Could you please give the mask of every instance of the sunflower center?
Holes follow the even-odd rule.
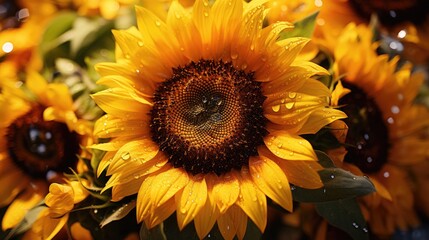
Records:
[[[388,137],[388,130],[383,119],[381,112],[373,98],[369,97],[363,90],[351,84],[345,82],[343,86],[351,90],[352,92],[340,99],[339,104],[346,106],[341,109],[348,115],[348,118],[344,120],[349,127],[349,129],[346,140],[347,148],[346,146],[348,152],[345,157],[345,161],[356,165],[363,173],[373,173],[379,171],[387,159],[389,146]]]
[[[52,121],[43,121],[43,113],[44,107],[40,106],[34,106],[28,113],[18,118],[8,127],[6,136],[7,138],[7,148],[11,158],[17,166],[34,178],[45,178],[48,171],[67,171],[69,167],[73,167],[77,161],[77,155],[79,151],[79,138],[77,134],[68,130],[67,126],[63,123]]]
[[[261,84],[254,79],[254,74],[235,69],[232,64],[221,61],[201,60],[197,62],[192,62],[185,66],[173,69],[173,76],[158,86],[154,96],[154,104],[151,114],[151,122],[152,138],[169,157],[169,161],[176,167],[182,167],[187,171],[193,174],[214,172],[219,175],[238,168],[248,165],[249,156],[257,155],[256,147],[263,144],[263,138],[267,133],[265,129],[266,120],[263,114],[262,104],[265,99],[262,93]]]

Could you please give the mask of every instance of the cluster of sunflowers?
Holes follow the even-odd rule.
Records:
[[[429,2],[422,0],[214,0],[88,0],[0,0],[0,239],[356,239],[429,239],[429,87]]]

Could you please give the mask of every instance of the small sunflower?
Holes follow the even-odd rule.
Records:
[[[335,75],[344,77],[337,93],[333,94],[333,103],[337,103],[349,117],[345,121],[348,127],[348,132],[345,138],[345,150],[336,152],[344,155],[342,166],[356,174],[369,176],[378,192],[364,198],[363,203],[367,211],[369,223],[372,231],[381,236],[390,235],[398,228],[402,230],[418,225],[419,221],[414,209],[412,192],[410,187],[411,183],[404,168],[421,162],[428,157],[427,146],[429,142],[421,138],[421,130],[429,124],[429,112],[424,106],[413,104],[414,99],[423,80],[422,74],[411,74],[411,66],[407,64],[401,67],[397,66],[398,58],[389,60],[387,55],[376,55],[377,43],[372,43],[372,34],[369,28],[364,25],[357,26],[351,22],[337,39],[331,38],[326,45],[332,52],[335,60],[334,67]],[[351,91],[345,91],[342,85]]]
[[[103,63],[95,66],[102,77],[98,83],[109,87],[105,90],[93,95],[94,100],[107,114],[96,122],[94,133],[101,138],[110,138],[110,142],[92,146],[107,152],[99,164],[98,174],[105,170],[110,177],[104,189],[112,188],[112,200],[116,201],[137,193],[137,219],[151,229],[175,212],[180,230],[193,220],[198,236],[202,239],[216,223],[225,239],[231,239],[236,235],[243,239],[248,217],[264,232],[267,219],[267,196],[286,210],[292,211],[292,196],[289,183],[306,188],[318,188],[323,186],[317,171],[321,169],[311,145],[299,134],[314,133],[336,119],[346,117],[343,112],[329,108],[330,91],[321,83],[311,77],[320,74],[326,74],[326,70],[316,64],[296,58],[300,51],[309,40],[304,38],[290,38],[276,41],[280,32],[291,27],[290,23],[280,22],[262,29],[265,9],[258,0],[245,4],[242,0],[216,1],[212,6],[206,1],[197,0],[191,14],[175,1],[170,5],[166,23],[145,8],[136,7],[138,28],[113,32],[121,52],[115,63]]]
[[[0,190],[0,207],[8,206],[1,225],[4,230],[16,226],[23,218],[27,211],[36,205],[45,197],[50,182],[58,180],[63,172],[68,172],[70,167],[80,169],[77,155],[81,153],[80,145],[92,144],[92,130],[89,122],[78,119],[74,112],[73,103],[66,86],[62,84],[48,84],[38,73],[28,72],[27,81],[24,85],[27,91],[15,88],[4,87],[0,96],[0,107],[5,114],[0,114],[0,182],[3,186]]]

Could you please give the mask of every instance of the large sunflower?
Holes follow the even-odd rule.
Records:
[[[45,196],[48,191],[49,182],[61,180],[61,172],[67,172],[70,166],[76,169],[78,160],[77,155],[81,152],[80,145],[92,144],[91,139],[92,131],[88,122],[78,119],[74,113],[73,103],[67,88],[64,84],[47,84],[43,78],[36,73],[29,72],[25,87],[28,91],[21,91],[21,89],[11,88],[7,85],[3,87],[0,97],[0,107],[2,111],[0,118],[0,182],[2,186],[0,190],[0,207],[9,206],[2,220],[2,226],[4,230],[16,226],[23,218],[27,211],[40,202]]]
[[[368,175],[376,187],[376,193],[364,198],[363,203],[367,211],[369,223],[372,231],[379,235],[390,235],[398,228],[403,230],[418,225],[418,221],[413,204],[413,197],[408,177],[404,167],[413,165],[426,159],[429,153],[427,150],[428,140],[423,140],[420,133],[423,127],[428,126],[429,112],[424,106],[413,104],[414,99],[423,80],[423,76],[419,74],[411,74],[411,65],[397,66],[398,58],[389,60],[387,55],[376,55],[377,44],[372,42],[372,32],[367,26],[361,25],[349,24],[338,38],[329,38],[325,45],[332,51],[335,60],[334,71],[338,76],[344,76],[342,82],[351,92],[341,98],[341,94],[333,94],[333,99],[349,117],[343,121],[347,123],[349,130],[345,140],[347,152],[344,157],[343,162],[338,164],[358,175]]]
[[[107,168],[107,175],[111,175],[104,189],[112,188],[112,200],[117,201],[129,195],[137,194],[137,220],[152,228],[176,211],[178,223],[181,229],[193,220],[199,237],[203,238],[211,229],[216,221],[223,236],[228,240],[236,236],[243,238],[248,217],[263,231],[267,220],[267,196],[287,210],[292,211],[292,196],[289,183],[306,188],[320,188],[322,184],[317,172],[320,168],[316,161],[316,156],[310,144],[300,134],[313,133],[336,119],[346,117],[343,112],[328,108],[330,92],[322,83],[310,77],[319,74],[325,74],[326,70],[313,63],[301,60],[297,56],[308,40],[303,38],[277,39],[280,32],[291,27],[283,21],[262,29],[265,9],[261,4],[265,1],[253,1],[245,5],[242,0],[216,1],[212,6],[206,1],[195,1],[191,15],[176,1],[170,7],[165,23],[148,10],[137,7],[137,17],[138,29],[134,28],[124,31],[113,31],[121,51],[115,63],[103,63],[95,66],[102,77],[98,83],[108,86],[106,90],[92,95],[96,102],[107,114],[96,122],[95,133],[99,138],[111,138],[110,142],[93,146],[107,152],[99,165],[99,174]]]

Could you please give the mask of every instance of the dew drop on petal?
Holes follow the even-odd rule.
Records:
[[[280,105],[274,105],[273,107],[272,105],[272,110],[275,112],[279,112],[280,110]]]
[[[121,158],[124,160],[129,160],[130,158],[131,157],[129,152],[124,152],[123,154],[122,152]]]
[[[294,106],[295,102],[289,102],[285,104],[285,107],[288,109],[292,109]]]

